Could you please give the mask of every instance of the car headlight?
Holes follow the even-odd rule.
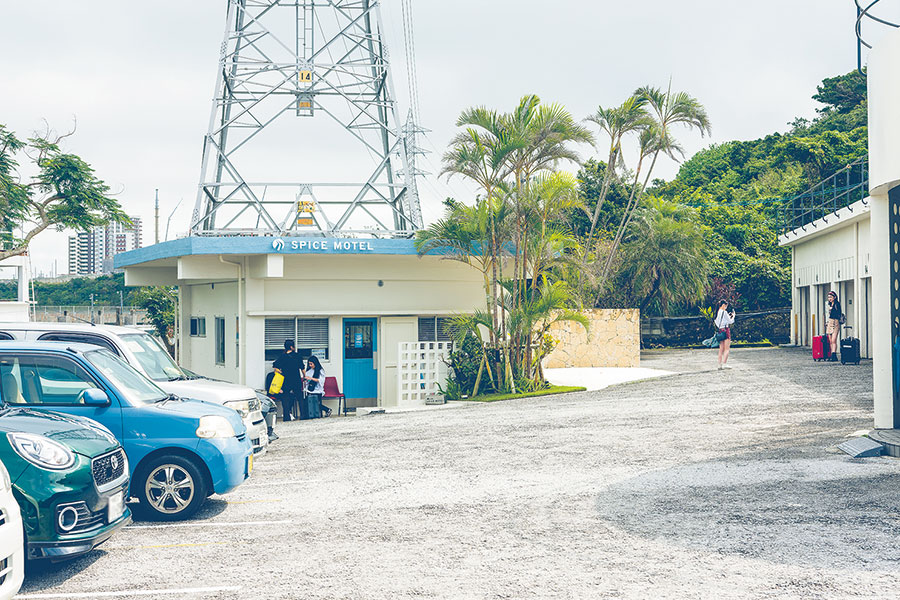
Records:
[[[10,477],[6,468],[0,462],[0,491],[5,491],[7,492],[11,490],[11,482]]]
[[[225,417],[216,415],[200,417],[199,426],[196,431],[196,435],[201,438],[229,438],[235,436],[235,431],[231,424]]]
[[[75,464],[75,454],[61,444],[41,435],[17,432],[9,432],[7,437],[14,450],[25,460],[45,470],[59,471],[68,469]]]
[[[248,417],[251,410],[250,401],[246,400],[239,400],[237,401],[233,401],[225,402],[224,405],[235,410],[241,415],[242,419]]]

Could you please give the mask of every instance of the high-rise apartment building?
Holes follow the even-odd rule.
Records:
[[[68,264],[69,274],[87,275],[96,274],[107,274],[113,272],[113,258],[116,254],[142,247],[142,225],[140,217],[131,217],[132,222],[131,226],[115,223],[104,226],[98,226],[86,232],[80,232],[68,238]]]

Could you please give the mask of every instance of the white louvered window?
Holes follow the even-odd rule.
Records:
[[[419,317],[418,322],[418,341],[426,342],[443,341],[453,341],[451,336],[446,330],[446,326],[450,318],[442,317]]]
[[[329,325],[329,320],[325,318],[308,319],[304,318],[270,318],[265,320],[265,348],[266,360],[275,360],[284,350],[284,342],[289,339],[294,340],[297,351],[303,358],[314,354],[321,360],[329,360],[329,345],[328,341]]]

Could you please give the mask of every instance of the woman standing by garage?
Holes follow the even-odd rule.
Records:
[[[829,308],[826,329],[826,333],[829,340],[831,352],[830,361],[834,362],[838,360],[838,351],[840,323],[843,314],[841,305],[839,301],[837,293],[831,290],[828,294],[828,299],[827,303]]]

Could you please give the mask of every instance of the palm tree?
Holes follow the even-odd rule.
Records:
[[[498,307],[516,307],[524,298],[528,276],[529,252],[536,223],[529,215],[524,192],[529,181],[542,171],[552,170],[562,160],[578,161],[579,157],[571,147],[573,143],[593,142],[592,134],[577,122],[565,108],[558,104],[542,105],[536,95],[525,95],[511,113],[501,113],[482,107],[467,109],[461,113],[456,125],[467,128],[455,137],[444,156],[443,174],[464,176],[476,182],[484,191],[482,198],[496,207],[487,214],[492,218],[489,225],[490,239],[488,244],[492,274],[490,306],[492,317],[492,343],[507,339],[507,310],[498,311]],[[503,285],[503,256],[510,245],[513,252],[513,286]],[[510,367],[509,346],[502,346],[501,350],[506,368],[509,387],[515,388],[513,373]],[[494,218],[500,205],[508,205],[512,218],[500,222]],[[518,340],[510,339],[511,346],[518,347]],[[511,302],[506,302],[505,293],[511,294]]]
[[[495,266],[494,256],[487,249],[491,247],[495,223],[505,221],[507,208],[505,204],[479,199],[474,206],[468,206],[454,200],[445,201],[447,212],[446,216],[416,233],[415,246],[419,256],[438,251],[445,259],[462,262],[477,269],[482,274],[487,307],[495,308],[494,285],[491,278],[491,272]],[[497,324],[495,318],[490,329],[494,341]]]
[[[605,109],[601,105],[595,113],[585,119],[598,125],[610,138],[609,155],[607,161],[607,166],[597,203],[591,221],[591,225],[585,246],[590,246],[602,206],[606,198],[615,169],[621,157],[621,144],[624,136],[647,127],[652,123],[649,115],[645,108],[646,99],[637,95],[632,95],[619,106]]]
[[[508,170],[508,156],[517,146],[521,145],[519,141],[509,136],[501,115],[494,111],[481,106],[463,111],[457,121],[457,127],[467,127],[464,131],[454,137],[443,157],[443,168],[440,174],[449,176],[460,175],[468,178],[477,183],[484,191],[483,198],[492,203],[497,189],[501,184]],[[492,284],[490,288],[491,301],[490,306],[493,326],[492,331],[497,331],[500,318],[498,314],[496,290],[497,283],[502,278],[499,254],[502,244],[498,238],[497,224],[494,220],[494,211],[487,211],[490,218],[489,231],[489,245],[481,247],[481,252],[487,251],[491,258]]]
[[[639,307],[642,313],[655,303],[664,315],[673,304],[688,304],[701,300],[704,296],[707,279],[707,269],[704,257],[704,240],[695,209],[658,199],[654,199],[649,206],[638,211],[630,229],[623,250],[622,278],[629,283],[633,296],[641,301]]]
[[[571,321],[579,323],[588,331],[590,321],[573,307],[573,301],[576,295],[565,281],[550,282],[544,279],[537,285],[531,288],[519,306],[510,308],[510,329],[518,333],[518,337],[523,340],[524,351],[520,356],[520,372],[535,385],[541,381],[540,363],[543,357],[541,342],[552,324],[556,322]]]
[[[670,80],[668,89],[664,92],[660,89],[649,86],[643,86],[634,92],[635,96],[643,99],[653,114],[654,124],[641,132],[641,152],[629,199],[599,280],[600,288],[598,295],[603,293],[606,282],[609,276],[614,257],[636,209],[639,205],[660,155],[664,154],[679,163],[684,156],[684,150],[674,137],[672,130],[673,125],[682,125],[689,129],[697,129],[703,136],[711,133],[710,121],[705,108],[697,99],[684,92],[672,93]],[[638,184],[643,163],[648,156],[653,156],[642,183]]]
[[[577,245],[577,240],[566,225],[566,220],[574,209],[583,209],[583,204],[578,195],[577,180],[572,174],[565,172],[540,174],[527,183],[521,196],[521,200],[532,234],[524,251],[528,261],[523,272],[530,273],[532,280],[546,279],[549,270],[558,263],[566,260],[570,255],[569,251]]]
[[[594,143],[594,137],[588,129],[578,124],[570,112],[558,104],[542,105],[538,96],[531,94],[522,97],[517,107],[510,113],[504,114],[504,121],[509,137],[521,144],[509,154],[509,169],[513,179],[514,193],[509,195],[515,215],[513,243],[522,252],[516,252],[514,259],[514,276],[521,284],[512,291],[514,307],[524,293],[527,273],[530,224],[523,205],[525,188],[529,181],[540,172],[554,169],[560,161],[580,162],[580,156],[570,147],[574,143]]]
[[[569,111],[559,104],[541,105],[539,97],[535,95],[526,95],[521,98],[518,107],[504,116],[509,135],[520,142],[521,146],[512,151],[509,160],[511,173],[514,177],[515,188],[520,191],[525,183],[538,172],[554,169],[560,161],[567,160],[578,163],[580,159],[579,155],[569,146],[573,143],[594,143],[594,137],[588,129],[578,124]]]

